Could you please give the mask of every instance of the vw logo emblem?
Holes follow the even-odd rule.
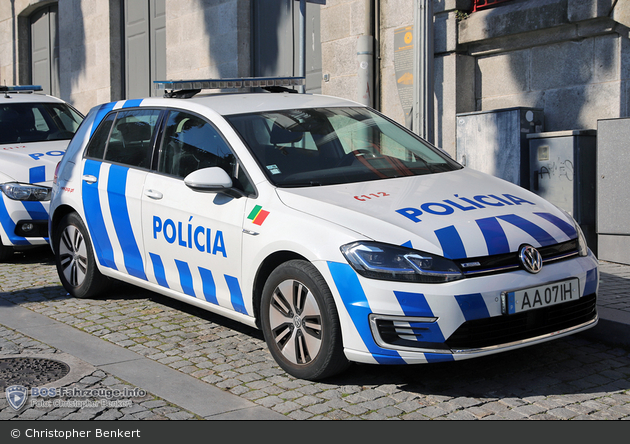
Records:
[[[528,272],[536,274],[541,271],[543,264],[542,256],[538,250],[530,245],[523,245],[519,251],[519,258],[524,267]]]

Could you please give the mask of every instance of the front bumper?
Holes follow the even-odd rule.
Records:
[[[388,364],[420,363],[456,360],[500,352],[572,334],[595,326],[598,322],[596,303],[599,279],[597,259],[591,253],[586,257],[579,257],[545,266],[541,272],[535,275],[522,270],[499,274],[465,279],[445,284],[414,284],[382,281],[360,277],[348,264],[328,262],[328,270],[340,302],[338,308],[344,335],[344,350],[351,361]],[[572,301],[515,314],[503,314],[501,293],[577,277],[579,285],[579,299]]]
[[[49,202],[29,201],[18,201],[7,198],[4,194],[0,192],[0,234],[2,245],[17,247],[27,246],[44,245],[48,243],[48,214]],[[32,228],[28,227],[32,224]]]

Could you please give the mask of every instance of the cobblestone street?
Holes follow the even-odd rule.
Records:
[[[412,420],[507,420],[630,419],[630,353],[628,349],[579,335],[488,357],[452,363],[411,366],[386,366],[354,365],[341,376],[322,382],[311,382],[290,377],[277,366],[268,351],[260,332],[215,315],[158,295],[120,284],[112,288],[109,297],[101,299],[73,299],[60,286],[50,253],[39,251],[17,256],[13,263],[0,265],[0,309],[14,304],[109,342],[291,419],[301,420],[346,419],[380,420],[389,419]],[[63,408],[31,406],[17,412],[10,407],[4,396],[0,399],[0,419],[103,419],[204,419],[197,414],[148,392],[144,398],[134,398],[130,406],[119,408]],[[63,351],[0,325],[0,359],[6,356],[60,355]],[[602,264],[602,305],[615,308],[627,307],[630,274],[612,264]],[[131,385],[99,368],[88,368],[86,374],[67,386],[96,387],[122,387]]]

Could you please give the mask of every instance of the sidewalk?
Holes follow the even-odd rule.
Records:
[[[600,318],[598,325],[582,334],[587,337],[612,344],[626,347],[630,346],[630,265],[619,264],[600,261],[600,284],[598,298],[598,311]]]
[[[0,324],[31,338],[44,343],[66,354],[64,361],[72,367],[87,367],[92,366],[161,398],[204,419],[223,420],[237,419],[248,420],[268,420],[289,419],[283,415],[235,395],[119,346],[42,315],[0,299]],[[79,370],[74,379],[78,382],[90,372]],[[73,382],[65,380],[47,384],[51,386],[67,385]],[[50,359],[61,358],[60,354],[51,354]],[[1,354],[0,358],[7,358]],[[72,371],[68,376],[72,377]]]
[[[73,369],[68,376],[56,383],[67,385],[86,381],[86,376],[97,369],[105,380],[108,374],[124,381],[190,413],[198,419],[221,420],[271,420],[291,418],[281,413],[249,400],[164,364],[60,321],[0,298],[0,325],[47,345],[58,358],[62,358]],[[600,273],[600,290],[598,304],[600,320],[596,327],[580,335],[619,346],[630,346],[630,266],[611,263],[601,262]],[[169,419],[194,419],[181,412],[173,412]],[[3,396],[0,400],[0,411],[8,412],[9,408]],[[129,409],[130,416],[122,419],[135,419],[130,412],[139,411],[140,405]],[[69,411],[67,419],[92,419],[72,416],[75,412]],[[109,417],[101,413],[100,419],[121,419],[120,417]],[[3,345],[2,329],[0,327],[0,350]],[[8,357],[5,351],[0,354],[0,359]],[[0,419],[12,419],[11,415],[3,417],[0,413]]]

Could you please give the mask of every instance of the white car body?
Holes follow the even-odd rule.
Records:
[[[14,138],[7,137],[7,132],[15,129],[16,120],[5,120],[4,107],[24,104],[27,108],[32,105],[48,104],[68,106],[64,101],[44,94],[30,93],[0,92],[0,129],[3,133],[0,137],[0,184],[18,184],[33,185],[51,189],[56,166],[64,154],[71,136],[67,137],[63,140],[19,140],[24,138],[19,135]],[[2,248],[7,250],[27,248],[33,246],[44,245],[48,243],[47,229],[49,200],[18,200],[10,198],[6,193],[0,191],[0,239]],[[20,228],[25,224],[36,225],[29,234]],[[35,124],[40,128],[47,126],[42,119]],[[20,122],[25,117],[15,114]],[[46,130],[41,132],[47,134]]]
[[[192,99],[160,98],[118,102],[96,107],[89,113],[62,160],[51,204],[52,236],[62,215],[74,211],[87,225],[101,274],[163,294],[259,328],[260,276],[270,274],[265,264],[297,258],[314,265],[333,295],[340,326],[343,352],[348,361],[387,364],[421,363],[458,360],[538,343],[591,328],[597,323],[595,303],[598,286],[598,262],[591,252],[545,264],[538,273],[527,272],[524,267],[441,283],[402,282],[364,277],[352,267],[339,247],[356,242],[372,241],[419,250],[457,261],[460,267],[475,267],[473,258],[516,252],[525,244],[539,249],[576,240],[580,233],[571,217],[526,189],[467,168],[434,174],[330,185],[285,188],[274,186],[226,116],[240,113],[307,108],[362,107],[356,103],[320,95],[258,94],[200,96]],[[216,126],[255,186],[255,193],[238,199],[222,192],[202,192],[191,189],[183,180],[162,175],[150,169],[130,168],[113,163],[84,158],[87,141],[108,111],[145,108],[190,110]],[[492,341],[463,332],[454,344],[447,344],[464,324],[487,323],[492,330],[497,321],[508,322],[519,314],[513,314],[515,300],[523,308],[523,295],[514,291],[548,285],[558,299],[557,281],[573,292],[560,296],[579,304],[582,299],[590,314],[577,323]],[[543,286],[537,302],[532,289],[530,304],[546,305]],[[265,167],[274,174],[276,163]]]

